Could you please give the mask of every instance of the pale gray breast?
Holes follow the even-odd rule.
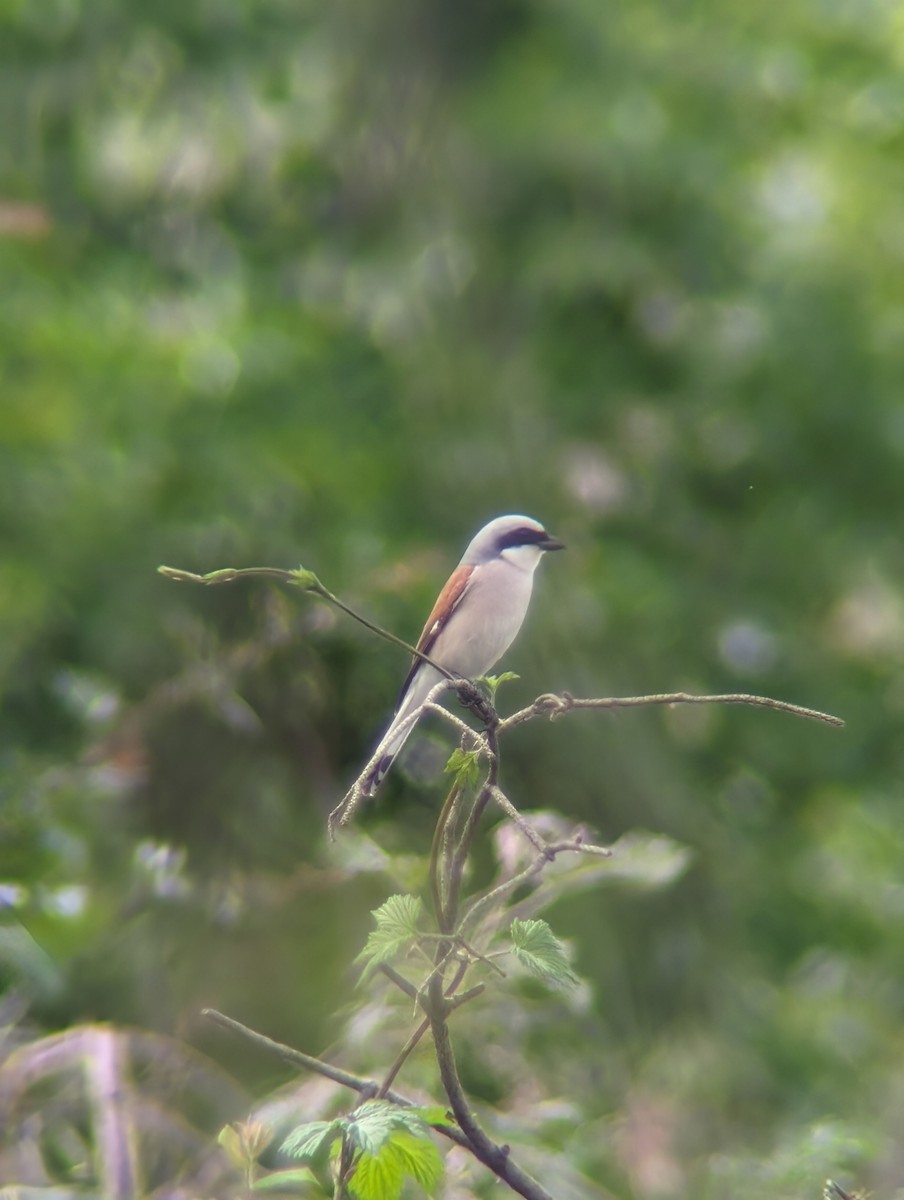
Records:
[[[500,559],[480,566],[480,579],[462,599],[462,608],[468,610],[456,613],[438,639],[432,654],[444,665],[466,677],[482,676],[491,669],[515,638],[525,617],[532,591],[533,572],[522,570]]]

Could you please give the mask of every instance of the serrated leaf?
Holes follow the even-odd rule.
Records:
[[[443,1160],[437,1148],[429,1138],[404,1132],[394,1134],[388,1149],[398,1157],[404,1172],[427,1191],[432,1191],[441,1181],[443,1174]]]
[[[403,1111],[388,1101],[375,1100],[366,1102],[356,1109],[346,1126],[346,1134],[355,1146],[367,1153],[378,1154],[390,1137],[394,1129],[398,1127],[399,1115]]]
[[[557,985],[568,987],[575,987],[580,981],[571,968],[563,945],[555,936],[547,923],[541,920],[514,920],[510,928],[513,953],[520,962],[533,973]]]
[[[373,965],[390,960],[403,948],[419,936],[419,922],[423,914],[423,905],[419,899],[410,895],[393,895],[384,904],[372,912],[377,928],[369,935],[367,943],[355,961],[366,961]]]
[[[395,1105],[391,1107],[393,1130],[403,1131],[420,1138],[427,1138],[429,1134],[428,1125],[419,1111],[412,1107],[402,1107]]]
[[[471,787],[475,785],[479,777],[480,772],[479,755],[477,751],[465,751],[460,748],[456,748],[448,759],[444,769],[445,773],[456,775],[456,783],[463,787]]]
[[[297,1158],[314,1158],[320,1153],[326,1143],[341,1135],[343,1123],[340,1119],[329,1122],[320,1121],[307,1123],[296,1128],[284,1140],[281,1148],[283,1152]]]
[[[435,1189],[443,1175],[443,1161],[433,1142],[423,1132],[413,1133],[403,1129],[394,1129],[377,1152],[363,1151],[355,1164],[355,1172],[350,1182],[350,1190],[361,1200],[398,1200],[406,1177],[409,1177],[427,1191]],[[397,1116],[405,1110],[395,1109]],[[424,1130],[423,1121],[419,1129]]]
[[[284,1191],[291,1189],[296,1185],[305,1185],[305,1195],[312,1195],[307,1185],[314,1184],[318,1187],[318,1195],[322,1196],[323,1192],[315,1175],[307,1168],[302,1167],[272,1172],[255,1180],[251,1189],[256,1192],[264,1192],[273,1190]]]
[[[349,1191],[360,1200],[399,1200],[405,1176],[403,1168],[397,1156],[389,1153],[385,1150],[378,1155],[362,1152],[355,1165],[354,1173],[349,1183]]]

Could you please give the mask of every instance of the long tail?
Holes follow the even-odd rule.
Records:
[[[439,674],[431,669],[421,672],[414,678],[378,748],[381,753],[375,764],[362,778],[360,784],[360,793],[363,798],[370,798],[375,794],[396,757],[417,724],[417,720],[412,721],[404,728],[397,732],[398,727],[404,723],[414,711],[423,705],[432,689],[440,680]]]
[[[380,746],[382,753],[374,765],[363,778],[360,785],[361,795],[365,798],[370,798],[375,794],[395,759],[415,727],[416,722],[409,724],[407,728],[393,736],[393,729],[408,716],[409,709],[407,705],[395,717]]]
[[[360,787],[362,797],[369,799],[375,795],[396,757],[410,734],[412,726],[390,743],[384,752],[367,774],[363,777]]]

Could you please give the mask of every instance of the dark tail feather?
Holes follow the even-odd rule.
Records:
[[[375,795],[394,760],[395,753],[383,755],[364,777],[360,786],[360,792],[363,798],[368,799]]]

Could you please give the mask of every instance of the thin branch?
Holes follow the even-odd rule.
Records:
[[[481,1127],[470,1108],[458,1075],[447,1019],[447,1009],[440,978],[436,975],[430,982],[429,1016],[441,1079],[453,1113],[472,1153],[515,1192],[528,1200],[553,1200],[552,1195],[512,1160],[508,1147],[496,1144]]]
[[[546,865],[561,853],[571,852],[599,857],[611,857],[611,849],[575,839],[546,844],[532,863],[521,872],[471,902],[466,909],[458,928],[458,933],[464,936],[466,931],[476,927],[485,910],[490,909],[512,892],[527,883],[544,869]]]
[[[433,835],[428,872],[430,882],[434,913],[438,928],[444,932],[448,932],[450,928],[446,913],[445,874],[440,865],[441,856],[445,861],[450,843],[452,824],[456,818],[461,791],[457,779],[452,785],[440,811]]]
[[[533,847],[542,853],[546,853],[547,845],[542,836],[535,831],[526,819],[498,786],[493,786],[490,790],[492,799],[504,813],[516,826]]]
[[[567,693],[545,694],[538,697],[532,704],[500,721],[499,734],[538,716],[547,716],[552,719],[576,709],[614,709],[646,706],[684,704],[738,704],[763,707],[822,722],[837,727],[843,727],[846,723],[839,717],[817,710],[770,697],[740,693],[705,695],[696,695],[683,692],[625,697],[578,699]]]
[[[475,751],[480,752],[485,749],[485,743],[482,731],[475,730],[454,713],[437,703],[427,700],[421,707],[420,714],[433,713],[438,715],[450,724],[465,738],[471,742]]]
[[[449,929],[454,928],[457,923],[458,910],[464,869],[480,819],[497,785],[499,764],[498,745],[499,718],[494,707],[490,705],[484,736],[489,763],[486,777],[468,815],[457,845],[445,857],[443,865],[446,901],[445,916]]]
[[[243,1037],[267,1052],[280,1058],[294,1067],[312,1071],[367,1097],[375,1096],[381,1086],[375,1081],[361,1078],[282,1043],[277,1042],[214,1009],[202,1009],[201,1015],[224,1028]],[[471,1148],[468,1139],[458,1130],[447,1125],[435,1124],[433,1128],[464,1148]],[[418,1107],[417,1102],[390,1090],[384,1093],[384,1098],[401,1107]]]
[[[377,970],[383,974],[411,1000],[417,1001],[418,997],[418,989],[408,980],[398,972],[389,964],[384,962],[378,965]]]
[[[409,1057],[430,1027],[429,1019],[425,1017],[412,1033],[390,1067],[376,1095],[375,1099],[382,1099],[388,1094],[393,1082]]]
[[[324,586],[315,573],[304,568],[289,570],[269,567],[235,568],[225,568],[202,574],[198,574],[167,566],[158,566],[158,573],[171,580],[213,586],[233,582],[238,579],[261,577],[279,580],[311,592],[337,607],[353,619],[380,637],[402,648],[415,657],[429,664],[448,680],[454,682],[461,678],[403,639],[370,621],[337,597]]]
[[[376,1098],[384,1098],[402,1067],[424,1035],[430,1028],[430,1017],[425,1017],[416,1030],[412,1033],[392,1065],[379,1090]],[[449,1000],[448,1011],[451,1011],[481,994],[485,989],[483,984],[478,984],[467,992],[457,996],[451,996],[462,980],[468,968],[468,962],[461,962],[452,980],[446,989],[446,996]],[[419,998],[423,1005],[423,998]]]

